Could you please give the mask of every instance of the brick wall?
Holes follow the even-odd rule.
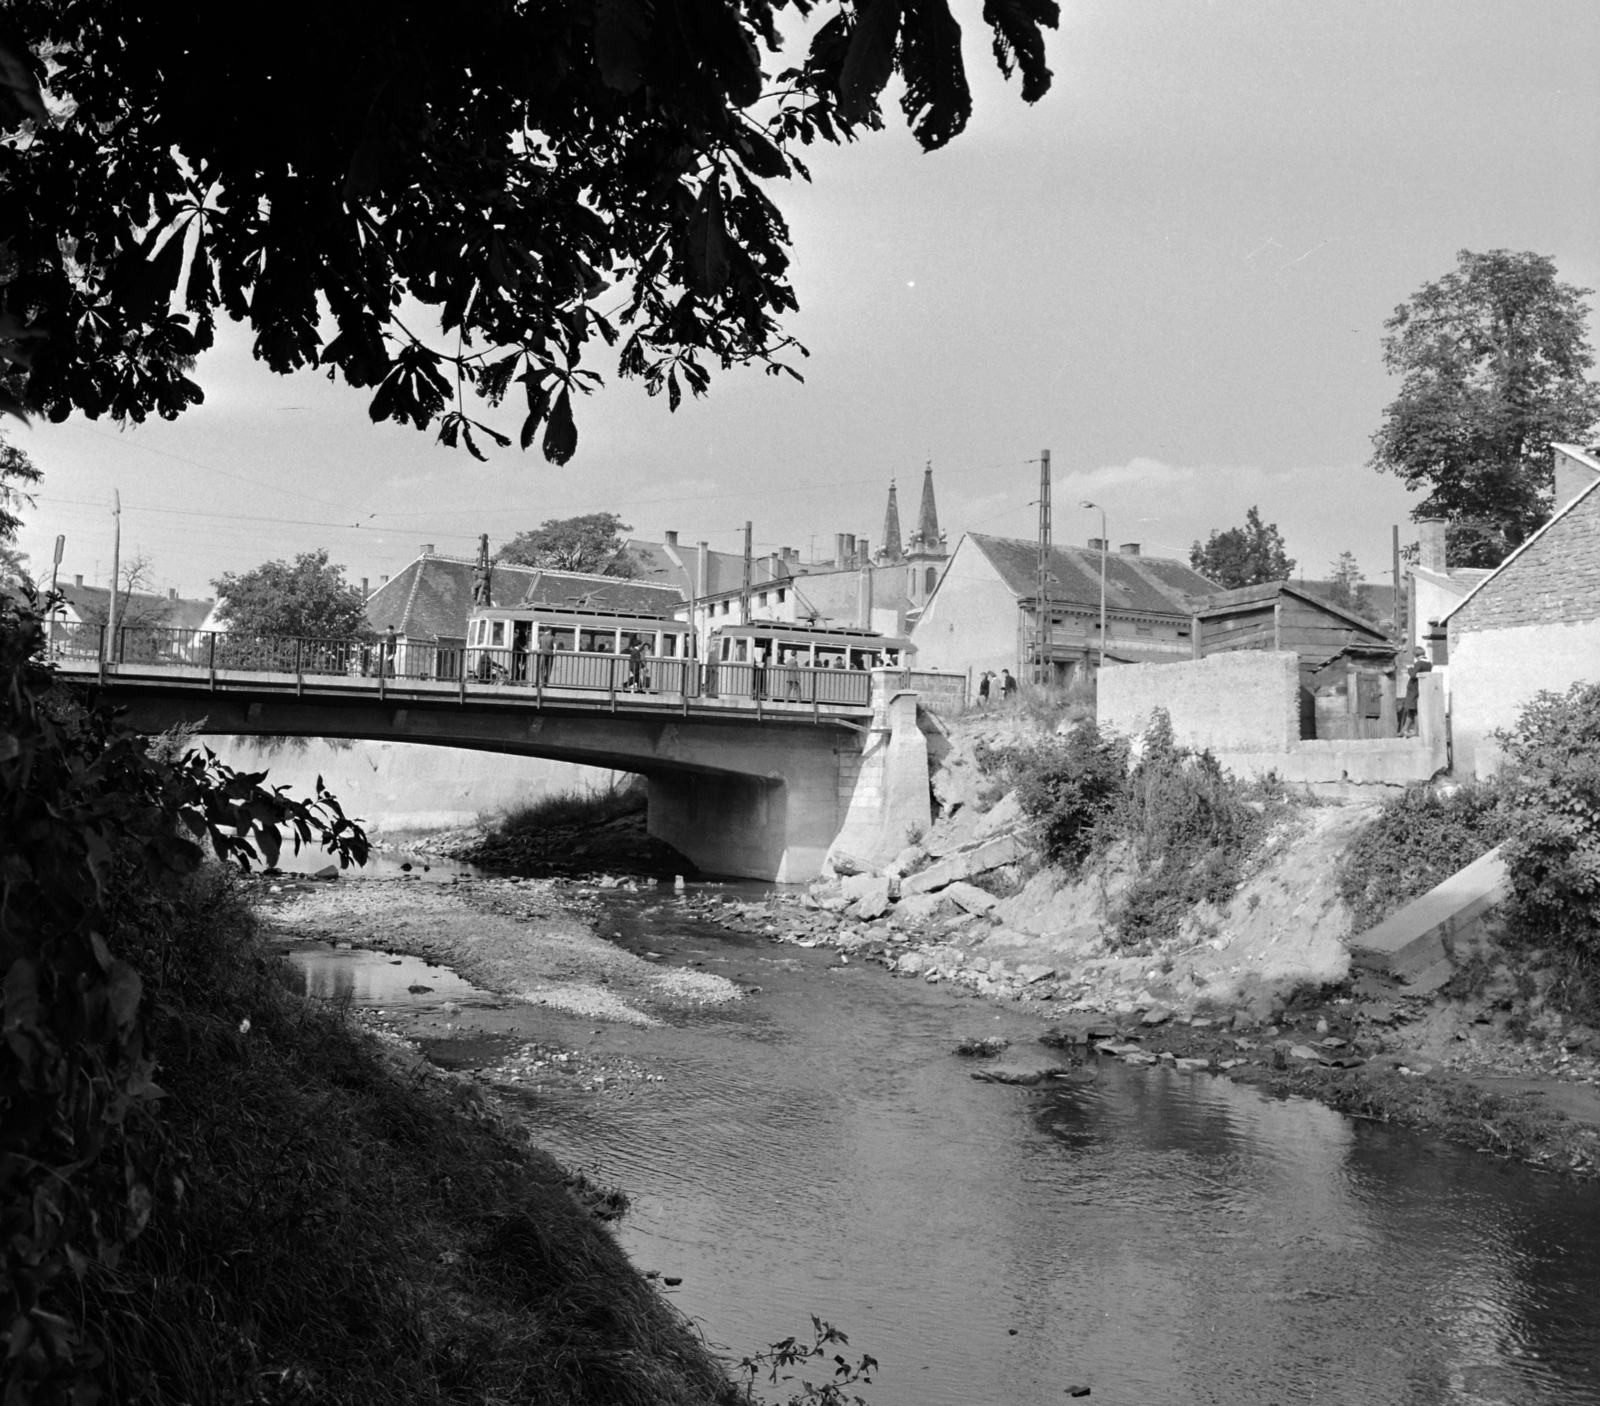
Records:
[[[1293,651],[1238,651],[1179,663],[1108,666],[1098,677],[1097,718],[1101,725],[1132,734],[1143,732],[1155,707],[1165,707],[1171,718],[1176,739],[1182,745],[1222,752],[1281,752],[1299,744],[1299,658]]]
[[[1453,660],[1459,637],[1478,631],[1600,620],[1600,489],[1590,493],[1499,574],[1488,581],[1448,622]]]

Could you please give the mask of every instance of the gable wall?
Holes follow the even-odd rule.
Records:
[[[1600,489],[1589,494],[1501,572],[1486,583],[1448,622],[1453,651],[1458,634],[1559,623],[1575,623],[1600,619]]]

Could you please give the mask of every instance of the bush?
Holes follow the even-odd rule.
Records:
[[[1578,684],[1562,695],[1542,691],[1523,711],[1514,730],[1497,734],[1507,759],[1497,782],[1510,820],[1509,835],[1503,848],[1513,891],[1507,914],[1511,933],[1521,940],[1568,954],[1591,972],[1600,969],[1600,685]]]
[[[1247,803],[1244,788],[1225,772],[1209,751],[1194,752],[1176,747],[1168,714],[1159,709],[1145,735],[1141,757],[1126,780],[1115,818],[1115,833],[1131,843],[1139,870],[1115,913],[1119,935],[1126,945],[1175,937],[1185,916],[1201,901],[1223,906],[1236,891],[1246,858],[1266,826],[1264,814]]]
[[[1025,814],[1039,825],[1040,842],[1047,858],[1074,872],[1093,851],[1100,827],[1116,808],[1128,775],[1129,745],[1126,739],[1102,732],[1095,723],[1085,721],[1066,735],[1007,750],[1000,762]],[[987,771],[998,765],[993,754],[979,759]]]
[[[1507,826],[1497,787],[1472,782],[1446,792],[1419,783],[1385,804],[1380,814],[1353,839],[1340,865],[1336,882],[1339,893],[1351,913],[1353,931],[1361,933],[1478,858],[1505,838]]]

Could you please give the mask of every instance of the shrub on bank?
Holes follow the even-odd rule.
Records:
[[[1385,804],[1378,816],[1355,836],[1341,861],[1336,882],[1339,893],[1351,913],[1352,932],[1361,933],[1486,853],[1507,836],[1507,817],[1496,785],[1472,782],[1447,790],[1418,783]]]
[[[647,790],[636,777],[627,782],[592,791],[570,790],[549,794],[509,810],[496,827],[499,834],[509,836],[536,834],[556,827],[596,825],[644,811],[647,804]]]
[[[1043,856],[1072,873],[1119,843],[1128,847],[1137,871],[1112,916],[1120,943],[1128,945],[1171,938],[1197,902],[1226,903],[1236,889],[1249,856],[1268,828],[1270,809],[1285,802],[1280,790],[1235,781],[1208,751],[1196,752],[1176,745],[1168,715],[1158,708],[1141,742],[1137,762],[1129,741],[1086,720],[1065,734],[979,756],[984,769],[1004,775],[1025,814],[1035,822]]]

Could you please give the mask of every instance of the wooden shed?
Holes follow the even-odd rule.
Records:
[[[1194,616],[1191,635],[1194,658],[1240,650],[1292,651],[1299,656],[1301,681],[1301,732],[1304,739],[1318,736],[1314,698],[1318,673],[1339,655],[1361,654],[1361,674],[1380,673],[1392,667],[1396,646],[1380,626],[1291,582],[1280,581],[1215,593],[1202,601]],[[1391,687],[1389,717],[1393,708]],[[1362,693],[1361,704],[1370,700]]]

